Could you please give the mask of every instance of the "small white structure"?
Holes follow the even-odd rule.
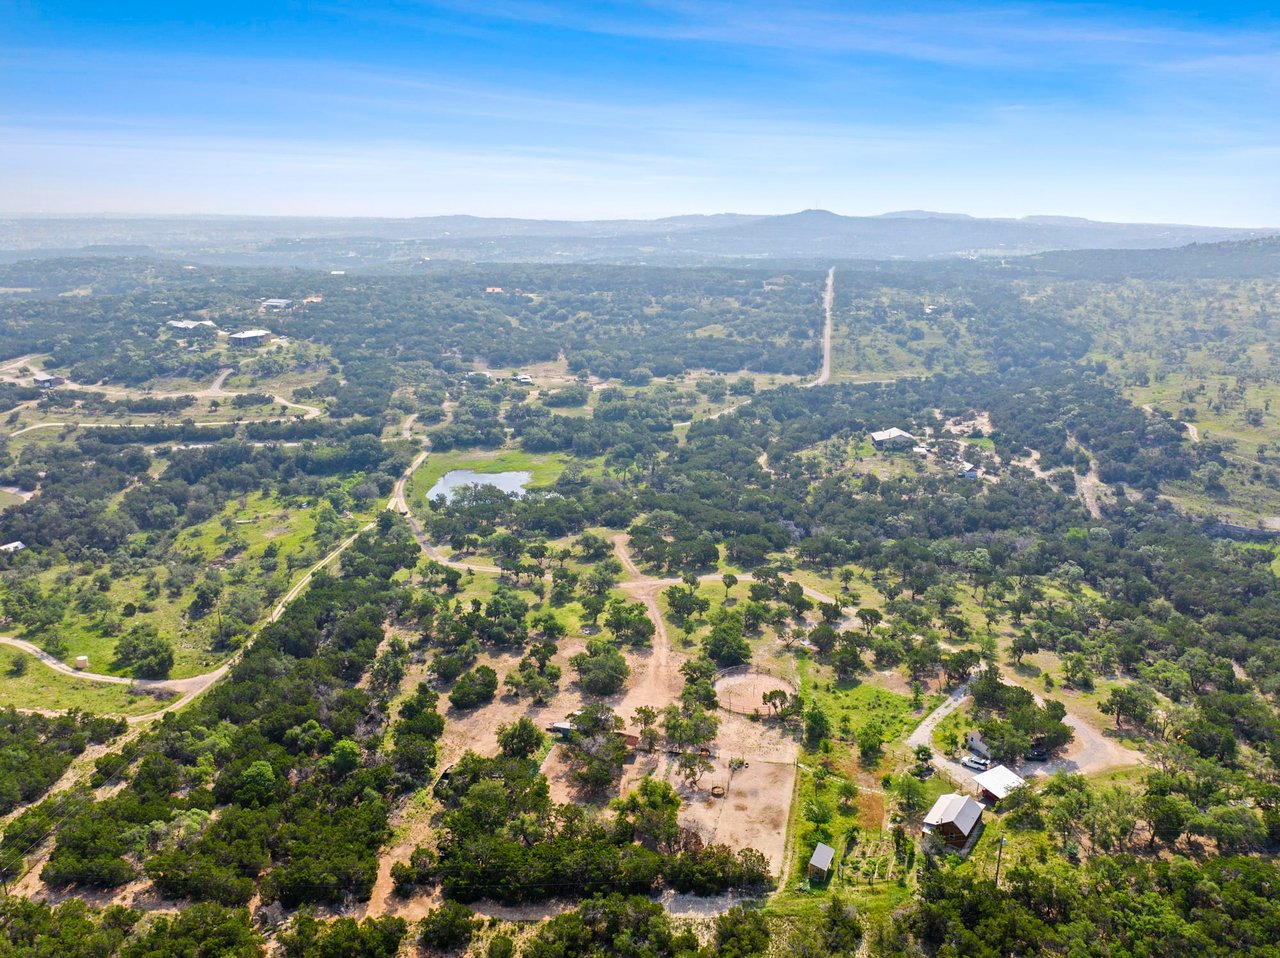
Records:
[[[871,432],[870,438],[874,446],[878,448],[889,446],[914,445],[916,440],[911,434],[897,427],[893,427],[889,429]]]
[[[22,551],[26,548],[24,543],[20,540],[17,540],[6,544],[0,545],[0,552],[5,553],[14,553]]]
[[[568,740],[575,729],[572,721],[565,721],[555,722],[548,726],[548,730],[562,739]]]
[[[201,326],[205,326],[216,329],[216,324],[210,320],[171,320],[166,324],[173,328],[184,330],[191,330]]]
[[[978,730],[975,729],[968,732],[966,739],[966,747],[971,751],[980,757],[989,759],[991,754],[989,749]]]
[[[293,305],[293,301],[289,299],[278,298],[264,299],[262,303],[263,308],[278,311],[288,309]]]
[[[78,670],[86,670],[89,665],[89,657],[86,655],[78,655],[75,660],[75,668]]]
[[[43,372],[38,372],[33,375],[33,381],[36,386],[42,388],[51,388],[62,385],[65,381],[64,378],[56,376]]]
[[[829,877],[835,853],[834,848],[823,843],[818,843],[808,864],[808,876],[811,880],[826,881]]]
[[[504,288],[500,287],[492,286],[490,287],[486,287],[485,292],[487,294],[500,294],[504,293]]]
[[[521,385],[533,385],[534,381],[532,377],[527,374],[520,374],[515,377],[515,381]]]
[[[1004,799],[1013,790],[1026,784],[1025,780],[1004,765],[999,765],[973,777],[974,781],[981,790],[984,800],[994,803]]]
[[[925,817],[923,831],[928,834],[934,834],[940,837],[948,844],[954,847],[963,847],[973,833],[982,816],[983,808],[979,803],[969,796],[955,793],[940,796]]]
[[[251,329],[231,334],[228,338],[233,345],[253,347],[264,343],[272,334],[269,330],[261,329]]]
[[[331,270],[329,275],[336,276],[345,276],[345,270]]]
[[[962,478],[976,480],[979,476],[979,472],[977,466],[967,461],[963,461],[958,464],[958,470],[957,475]]]

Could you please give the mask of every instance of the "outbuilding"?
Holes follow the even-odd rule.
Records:
[[[979,803],[969,796],[956,793],[952,793],[941,796],[925,816],[923,831],[927,834],[934,834],[953,847],[962,848],[974,833],[982,817],[983,809]]]
[[[65,379],[61,377],[42,372],[38,372],[33,375],[33,381],[36,386],[40,388],[52,388],[64,384]]]
[[[975,729],[968,732],[966,738],[966,746],[972,752],[982,758],[990,759],[991,754],[989,749],[978,730]]]
[[[289,299],[279,298],[271,298],[263,300],[262,305],[265,309],[277,311],[289,309],[293,305],[293,301]]]
[[[637,735],[623,731],[615,731],[614,734],[618,739],[622,741],[628,752],[632,752],[638,749],[640,740]]]
[[[5,553],[14,553],[22,551],[26,548],[24,543],[20,540],[15,540],[15,541],[1,545],[0,546],[0,552]]]
[[[808,865],[808,876],[811,880],[823,882],[829,879],[835,853],[834,848],[824,843],[818,843],[812,855]]]
[[[1003,799],[1015,789],[1024,786],[1027,782],[1004,765],[998,765],[975,776],[974,781],[980,788],[983,800],[993,804]]]

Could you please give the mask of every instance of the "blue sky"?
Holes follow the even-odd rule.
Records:
[[[1280,227],[1280,22],[1261,4],[917,4],[660,0],[583,4],[514,0],[479,2],[97,3],[0,1],[0,212],[172,212],[415,216],[449,213],[577,218],[650,217],[693,212],[786,212],[815,206],[855,215],[918,208],[1001,216],[1052,213],[1118,220]]]

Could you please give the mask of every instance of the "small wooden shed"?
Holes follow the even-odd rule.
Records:
[[[835,853],[834,848],[823,843],[818,843],[809,862],[808,869],[808,875],[811,880],[820,881],[825,881],[829,879]]]

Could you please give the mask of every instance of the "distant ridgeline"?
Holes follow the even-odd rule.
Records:
[[[990,219],[923,211],[907,211],[875,216],[843,216],[820,209],[781,215],[681,216],[649,221],[546,221],[452,216],[405,219],[265,217],[18,218],[0,221],[0,262],[63,256],[156,256],[220,266],[300,267],[327,271],[416,270],[433,261],[505,263],[520,262],[656,264],[690,266],[769,261],[912,260],[978,256],[998,259],[1049,250],[1144,249],[1257,238],[1268,231],[1160,224],[1101,223],[1073,217],[1033,216],[1020,219]]]

